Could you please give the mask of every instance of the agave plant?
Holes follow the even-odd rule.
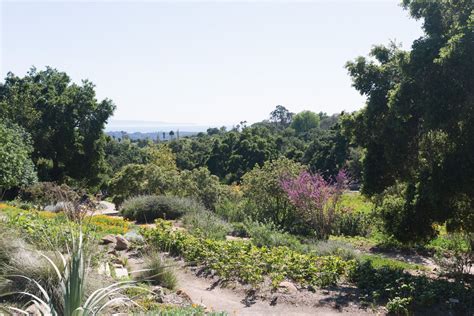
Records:
[[[20,275],[10,275],[9,278],[22,278],[32,283],[39,291],[40,295],[35,294],[25,291],[14,291],[0,295],[0,297],[11,295],[22,295],[31,299],[25,304],[25,308],[32,304],[36,306],[37,310],[44,315],[87,316],[92,315],[96,315],[112,304],[128,301],[136,305],[137,304],[125,296],[119,295],[122,290],[129,288],[137,288],[132,281],[128,281],[118,282],[103,288],[94,291],[90,296],[86,298],[85,288],[91,257],[87,249],[86,243],[87,237],[83,233],[82,228],[77,231],[71,230],[71,243],[67,248],[67,255],[58,252],[62,262],[62,270],[51,258],[40,252],[39,255],[46,259],[57,275],[62,296],[62,304],[58,304],[41,284],[35,280],[26,276]],[[11,310],[28,315],[27,311],[21,308],[9,307]]]

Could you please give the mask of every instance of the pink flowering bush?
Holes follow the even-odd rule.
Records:
[[[342,193],[346,189],[348,180],[345,170],[341,170],[334,179],[327,181],[319,174],[312,174],[307,171],[303,171],[296,178],[288,177],[281,180],[281,187],[287,194],[290,201],[296,208],[299,217],[303,219],[315,232],[316,237],[322,239],[326,239],[331,232]]]

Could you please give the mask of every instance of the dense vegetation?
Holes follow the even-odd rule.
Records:
[[[212,128],[193,137],[175,137],[165,141],[107,137],[102,130],[116,107],[111,100],[97,101],[92,82],[72,83],[67,74],[49,67],[42,71],[32,68],[24,78],[9,73],[0,87],[0,198],[10,202],[0,205],[1,227],[21,232],[26,240],[40,250],[51,250],[51,244],[61,247],[72,239],[63,232],[87,230],[91,237],[101,237],[107,234],[125,234],[137,224],[156,224],[154,228],[141,229],[141,233],[152,248],[146,264],[161,272],[162,264],[158,251],[167,252],[214,273],[224,280],[233,280],[258,288],[270,279],[273,291],[285,280],[293,282],[301,289],[335,285],[342,280],[357,287],[363,304],[384,304],[391,313],[406,314],[437,304],[444,310],[460,313],[472,312],[473,293],[471,268],[474,263],[474,47],[474,3],[470,0],[448,1],[426,1],[404,0],[402,5],[414,18],[423,20],[424,35],[413,43],[411,50],[405,52],[396,43],[373,47],[368,57],[359,57],[345,64],[356,90],[367,97],[367,104],[360,111],[330,115],[308,111],[294,113],[278,104],[266,120],[250,125],[243,121],[231,128]],[[386,258],[386,250],[428,255],[437,263],[437,271],[401,260]],[[136,223],[100,216],[89,216],[95,198],[113,201],[123,217]],[[173,288],[176,280],[171,276],[158,279]]]

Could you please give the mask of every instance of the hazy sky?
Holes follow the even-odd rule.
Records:
[[[281,104],[296,112],[306,109],[331,113],[356,110],[363,106],[364,100],[354,89],[344,67],[345,62],[360,55],[366,55],[373,44],[386,44],[391,38],[403,43],[405,48],[409,48],[413,40],[421,36],[420,22],[410,19],[397,0],[347,1],[194,1],[94,1],[37,1],[31,2],[1,0],[0,73],[3,79],[9,70],[22,77],[33,64],[40,69],[48,65],[66,72],[76,81],[87,78],[96,83],[98,99],[109,97],[118,106],[113,119],[128,120],[149,120],[179,123],[216,124],[232,124],[244,120],[254,122],[266,118],[275,105]]]

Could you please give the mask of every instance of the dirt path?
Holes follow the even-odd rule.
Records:
[[[217,287],[211,288],[211,284],[209,280],[197,277],[183,268],[178,268],[176,272],[178,279],[180,289],[190,296],[194,303],[200,303],[215,311],[225,311],[230,315],[263,315],[267,316],[288,315],[344,315],[374,315],[367,311],[351,308],[347,310],[340,311],[329,306],[316,306],[319,300],[315,300],[313,306],[292,304],[282,303],[278,303],[272,306],[269,301],[257,300],[248,307],[245,303],[245,295],[226,288]]]

